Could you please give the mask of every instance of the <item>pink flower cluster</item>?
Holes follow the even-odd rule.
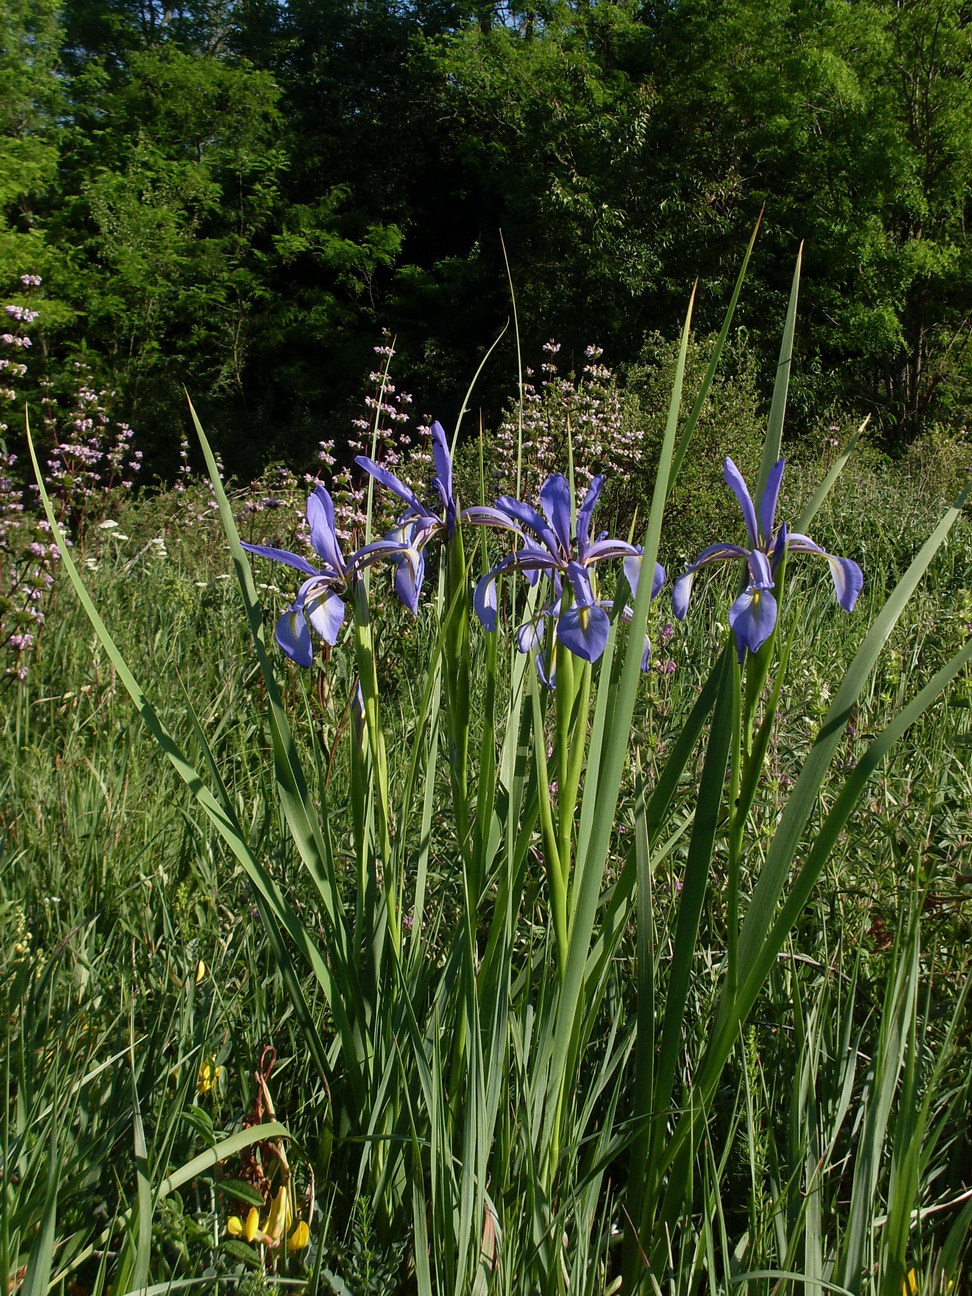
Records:
[[[96,389],[88,366],[79,361],[74,365],[75,381],[67,399],[57,399],[52,383],[41,381],[41,437],[50,447],[46,463],[45,484],[63,527],[77,535],[84,525],[103,518],[112,488],[132,489],[141,465],[142,452],[134,449],[132,428],[109,417],[108,406],[115,393]],[[0,670],[5,677],[26,680],[30,655],[44,620],[43,600],[53,585],[58,552],[50,537],[48,523],[37,516],[37,510],[25,507],[23,490],[17,480],[16,457],[0,441],[0,652],[8,660]],[[42,284],[40,276],[32,273],[19,277],[26,294],[23,301],[5,305],[4,313],[16,331],[0,334],[0,348],[23,352],[31,347],[31,339],[23,330],[39,318],[39,312],[28,305],[29,295]],[[22,400],[14,384],[27,375],[27,364],[0,351],[0,404],[12,406]],[[0,434],[8,430],[7,422],[0,422]]]
[[[373,350],[385,363],[368,376],[374,388],[362,401],[371,417],[359,416],[351,421],[352,433],[345,443],[346,463],[330,476],[337,461],[334,440],[321,441],[318,451],[318,462],[331,478],[330,489],[340,523],[336,533],[348,548],[358,548],[364,541],[367,514],[368,480],[349,466],[357,454],[366,455],[395,473],[411,487],[429,477],[432,460],[430,448],[431,416],[410,431],[412,396],[404,391],[399,391],[391,380],[390,369],[395,350],[387,340]],[[373,533],[378,536],[388,530],[397,519],[394,501],[386,491],[373,494]],[[305,482],[314,482],[316,478],[308,474]]]
[[[638,457],[640,437],[624,420],[621,393],[610,370],[602,362],[603,349],[593,344],[587,347],[580,377],[560,375],[555,359],[562,346],[553,340],[543,346],[545,358],[540,367],[539,380],[533,370],[527,370],[523,390],[522,431],[519,404],[510,408],[497,430],[495,439],[494,478],[500,490],[508,491],[516,487],[516,464],[522,435],[522,462],[521,491],[525,497],[536,493],[544,480],[568,461],[567,444],[570,439],[578,488],[587,484],[595,473],[609,468],[614,476],[620,476]]]

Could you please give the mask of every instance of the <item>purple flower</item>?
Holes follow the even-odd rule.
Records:
[[[332,499],[326,489],[319,484],[308,498],[306,512],[312,546],[322,563],[317,568],[302,557],[285,550],[243,542],[243,548],[252,554],[273,559],[295,568],[307,575],[295,601],[279,619],[276,628],[276,640],[284,653],[301,666],[309,667],[313,660],[313,644],[310,632],[311,627],[329,645],[335,644],[344,619],[345,605],[339,594],[345,592],[354,576],[358,554],[348,564],[344,560],[336,534]]]
[[[610,604],[596,599],[589,569],[605,558],[622,558],[629,587],[636,595],[642,559],[641,549],[625,542],[606,538],[606,532],[590,540],[591,517],[604,482],[603,476],[595,476],[578,511],[573,535],[572,502],[568,482],[561,473],[549,476],[540,492],[541,512],[507,495],[496,500],[496,509],[512,521],[523,536],[522,547],[505,557],[479,580],[474,597],[474,606],[483,627],[492,632],[496,625],[496,581],[503,572],[512,569],[523,571],[532,585],[544,574],[552,581],[555,597],[532,621],[519,629],[517,639],[521,652],[538,646],[543,617],[556,619],[556,638],[573,654],[591,663],[599,659],[608,643]],[[665,579],[664,570],[655,563],[652,597],[656,596]],[[548,683],[553,673],[545,671],[543,660],[537,659],[542,678]],[[630,609],[625,608],[621,616],[630,620]]]
[[[757,513],[745,482],[733,461],[727,457],[724,464],[724,479],[739,500],[751,545],[750,549],[734,544],[716,544],[706,548],[675,582],[673,593],[674,612],[679,621],[685,618],[696,572],[704,564],[723,561],[745,561],[749,578],[747,585],[730,608],[729,622],[736,639],[740,662],[746,649],[755,653],[772,633],[776,625],[778,610],[774,594],[775,576],[786,553],[814,553],[826,559],[830,566],[838,602],[845,611],[852,611],[863,585],[863,575],[857,563],[825,552],[805,535],[789,532],[785,524],[775,531],[775,515],[785,460],[779,460],[770,471]]]
[[[372,562],[389,557],[396,565],[395,588],[403,603],[415,614],[425,571],[424,549],[434,537],[444,535],[451,540],[458,521],[517,529],[506,515],[490,508],[469,508],[460,513],[454,496],[451,455],[445,431],[437,420],[431,427],[432,449],[436,472],[433,485],[441,507],[436,512],[423,505],[414,492],[395,475],[366,456],[357,456],[355,462],[380,483],[397,495],[407,506],[396,527],[384,537],[361,550],[358,556]]]

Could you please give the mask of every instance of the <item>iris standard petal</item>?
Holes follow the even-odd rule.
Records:
[[[729,613],[729,623],[736,639],[740,661],[746,648],[755,653],[771,634],[775,626],[777,618],[777,605],[775,597],[769,589],[751,585],[733,603]]]
[[[605,480],[604,476],[599,474],[594,476],[591,481],[584,499],[578,511],[576,528],[578,555],[581,562],[585,562],[590,538],[590,521]]]
[[[355,463],[366,471],[376,480],[399,496],[416,513],[420,515],[426,515],[427,511],[412,491],[395,475],[377,464],[366,456],[355,456]]]
[[[282,651],[297,664],[304,667],[311,667],[313,659],[313,646],[310,632],[303,614],[299,607],[293,605],[276,621],[275,638]]]
[[[433,456],[437,474],[435,483],[438,495],[448,515],[451,505],[452,519],[454,522],[455,506],[453,498],[453,483],[451,455],[444,430],[439,421],[434,421],[431,427]]]
[[[560,473],[549,476],[538,494],[543,512],[558,542],[561,554],[565,556],[571,552],[571,514],[572,502],[570,488],[566,477]]]
[[[783,458],[774,464],[769,473],[766,486],[761,497],[759,507],[759,520],[761,531],[760,537],[764,545],[768,545],[774,533],[775,515],[785,462]]]
[[[495,501],[496,508],[524,527],[533,532],[534,536],[554,554],[557,554],[558,544],[557,537],[547,524],[542,515],[531,506],[510,496],[500,496]]]
[[[306,574],[314,576],[322,574],[305,559],[296,554],[269,546],[254,545],[246,542],[241,542],[242,546],[247,552],[281,562]]]
[[[336,535],[333,505],[330,495],[323,486],[318,485],[308,498],[306,512],[307,519],[310,529],[311,543],[315,551],[335,572],[342,573],[346,570],[339,543]]]
[[[754,507],[746,484],[741,474],[731,458],[727,456],[724,462],[724,480],[736,496],[742,510],[746,526],[753,546],[758,545],[759,541],[757,522]]]
[[[557,631],[559,641],[573,654],[588,662],[596,662],[605,651],[610,629],[609,617],[598,604],[579,604],[575,603],[560,615]]]

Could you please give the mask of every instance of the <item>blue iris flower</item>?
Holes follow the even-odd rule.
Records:
[[[741,662],[746,649],[755,654],[772,633],[777,621],[778,609],[774,595],[775,577],[786,553],[814,553],[826,559],[830,566],[839,605],[848,612],[852,610],[863,586],[863,575],[857,562],[827,553],[806,536],[789,531],[786,524],[775,530],[775,516],[785,461],[781,459],[771,469],[759,505],[758,516],[744,479],[732,459],[727,457],[724,463],[724,479],[739,501],[750,541],[750,549],[734,544],[716,544],[706,548],[674,583],[673,605],[676,618],[685,619],[696,572],[707,563],[744,560],[749,577],[746,587],[733,603],[728,616]]]
[[[357,556],[359,560],[372,561],[388,558],[396,564],[394,583],[397,594],[413,614],[417,611],[418,600],[425,572],[424,550],[431,540],[442,535],[452,539],[458,521],[500,526],[513,530],[509,518],[492,508],[469,508],[460,513],[454,495],[451,455],[445,431],[437,420],[431,427],[432,450],[436,473],[433,484],[440,506],[438,512],[426,507],[409,487],[395,475],[366,456],[357,456],[355,462],[381,484],[398,496],[408,506],[394,529],[385,536],[362,549]]]
[[[276,640],[284,653],[301,666],[309,667],[314,659],[310,627],[330,646],[335,644],[345,616],[345,604],[340,595],[346,592],[360,564],[357,553],[348,563],[344,559],[336,533],[333,505],[330,494],[319,484],[308,498],[306,512],[312,547],[322,562],[318,568],[302,557],[285,550],[243,542],[243,548],[250,553],[281,562],[306,574],[308,578],[301,587],[293,604],[279,619],[276,626]]]
[[[522,536],[521,547],[501,560],[477,582],[473,605],[484,628],[491,632],[496,628],[496,583],[500,575],[510,569],[520,570],[533,585],[545,574],[552,582],[555,598],[516,634],[520,650],[525,652],[536,646],[541,638],[543,618],[554,618],[556,639],[573,654],[592,663],[604,653],[609,633],[611,604],[596,599],[589,569],[600,560],[621,557],[629,586],[636,595],[643,553],[639,547],[601,535],[592,541],[590,534],[591,517],[604,483],[603,475],[595,476],[577,513],[576,532],[573,528],[571,495],[568,481],[561,473],[549,476],[539,494],[540,510],[507,496],[496,499],[496,509],[513,523]],[[656,595],[665,579],[664,570],[655,563],[652,596]],[[543,660],[537,660],[541,675],[549,683],[550,672],[545,672]],[[621,616],[630,620],[630,609],[625,608]],[[646,640],[645,659],[649,651]]]

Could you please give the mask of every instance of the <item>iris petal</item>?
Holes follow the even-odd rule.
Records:
[[[691,568],[677,578],[673,586],[672,599],[674,615],[680,621],[686,618],[695,575],[695,569]]]
[[[311,636],[304,616],[299,607],[294,605],[281,616],[276,625],[275,634],[276,640],[283,652],[300,666],[311,667],[313,659],[313,646]]]
[[[730,457],[726,457],[724,464],[724,479],[735,495],[741,507],[752,545],[756,546],[759,542],[758,531],[754,507],[746,484],[740,472]]]
[[[736,639],[740,661],[746,648],[755,653],[772,633],[777,619],[777,602],[769,589],[750,585],[733,603],[729,613],[729,622]]]
[[[783,472],[785,465],[785,460],[781,459],[774,464],[769,473],[766,486],[760,499],[759,512],[759,519],[761,531],[761,539],[767,546],[774,532],[775,515]]]
[[[310,575],[319,575],[318,569],[314,567],[305,559],[296,554],[269,546],[254,545],[246,542],[241,542],[242,546],[248,553],[278,561]]]
[[[424,557],[421,551],[408,547],[402,553],[398,562],[394,580],[395,590],[401,600],[413,614],[417,614],[418,601],[425,570]]]
[[[336,594],[325,588],[305,600],[303,607],[304,616],[314,630],[327,643],[333,646],[336,642],[345,616],[345,604]]]
[[[600,538],[588,546],[581,560],[588,566],[603,559],[620,558],[626,558],[640,555],[640,548],[620,540]]]
[[[788,538],[788,551],[812,553],[825,558],[830,566],[839,605],[846,611],[851,612],[863,587],[863,574],[858,564],[852,560],[833,555],[825,551],[806,536],[795,532]]]
[[[633,556],[625,558],[623,564],[623,569],[633,598],[636,598],[642,565],[642,557],[640,553]],[[656,562],[654,568],[651,595],[652,600],[656,599],[664,584],[666,577],[665,570],[661,564]]]
[[[540,513],[530,506],[509,496],[501,496],[495,500],[496,507],[522,526],[532,531],[539,541],[550,550],[551,554],[556,554],[558,546],[557,538]]]
[[[585,561],[589,542],[589,532],[591,517],[602,489],[605,478],[601,474],[593,476],[584,499],[578,511],[577,520],[577,539],[578,555],[581,561]]]
[[[453,487],[452,466],[451,455],[444,430],[439,422],[435,421],[431,427],[433,456],[437,474],[436,481],[440,500],[447,509],[452,501]]]
[[[542,509],[564,555],[569,554],[571,547],[571,495],[569,485],[564,474],[557,473],[549,476],[540,490],[539,497]]]
[[[574,604],[561,615],[558,622],[558,638],[571,653],[589,662],[597,661],[605,650],[610,630],[609,618],[602,608],[596,604]]]
[[[381,467],[367,456],[355,456],[355,463],[362,468],[383,485],[391,490],[410,506],[411,510],[419,515],[427,515],[427,511],[412,491],[396,476],[387,470]]]
[[[319,556],[337,573],[344,573],[345,565],[336,534],[333,505],[330,495],[323,486],[318,485],[308,498],[306,512],[310,533],[311,544]]]

